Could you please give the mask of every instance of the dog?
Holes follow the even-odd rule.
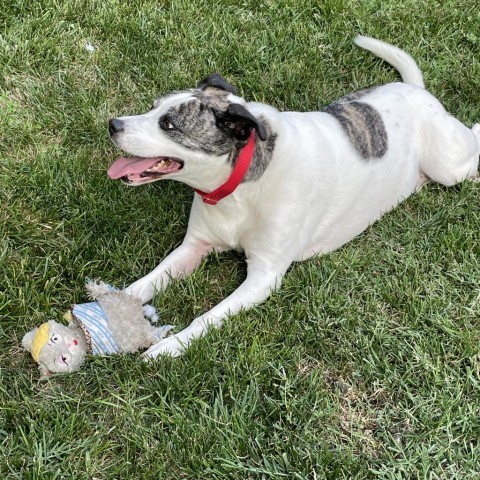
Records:
[[[402,81],[355,92],[337,100],[320,112],[281,112],[265,104],[246,101],[238,95],[237,89],[218,74],[206,78],[194,89],[173,92],[155,100],[150,111],[144,114],[110,119],[109,130],[112,141],[130,156],[119,158],[107,171],[111,179],[120,179],[128,185],[141,185],[167,178],[183,182],[195,189],[187,231],[182,244],[171,253],[149,274],[127,287],[126,291],[139,297],[144,303],[166,288],[170,280],[190,274],[211,251],[243,251],[247,261],[247,278],[233,293],[178,333],[150,347],[145,354],[149,359],[165,353],[176,357],[212,326],[219,327],[226,317],[264,301],[278,287],[291,264],[338,249],[417,190],[427,180],[450,186],[477,175],[480,147],[480,123],[470,129],[446,112],[438,100],[425,90],[421,71],[411,56],[399,48],[369,37],[358,36],[355,43],[386,61],[399,71]]]

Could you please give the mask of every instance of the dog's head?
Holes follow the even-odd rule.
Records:
[[[177,179],[195,187],[201,187],[216,180],[223,172],[228,170],[231,166],[227,160],[237,153],[247,142],[252,130],[255,129],[260,140],[265,140],[267,136],[265,126],[247,108],[246,103],[242,98],[237,96],[237,90],[218,74],[214,74],[200,82],[196,89],[174,92],[155,100],[150,111],[145,114],[111,119],[109,123],[109,130],[112,141],[128,154],[133,156],[120,158],[109,168],[108,175],[113,179],[121,179],[129,185],[139,185],[165,178]]]

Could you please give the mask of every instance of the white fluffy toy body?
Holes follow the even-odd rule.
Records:
[[[73,305],[65,317],[71,322],[67,326],[51,320],[26,334],[22,340],[22,346],[31,353],[43,376],[49,376],[54,373],[69,373],[80,369],[87,354],[102,355],[134,353],[147,348],[163,339],[173,327],[171,326],[155,327],[149,321],[156,323],[158,319],[155,308],[149,305],[143,306],[139,298],[120,290],[116,290],[103,282],[87,282],[87,292],[94,302]]]

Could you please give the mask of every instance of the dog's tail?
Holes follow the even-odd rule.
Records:
[[[423,88],[425,88],[422,73],[413,58],[404,51],[399,48],[379,40],[365,36],[357,36],[354,41],[356,45],[368,50],[389,63],[398,70],[402,78],[403,82]]]

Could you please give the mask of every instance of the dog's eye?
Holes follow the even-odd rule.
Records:
[[[50,337],[50,340],[53,344],[57,343],[60,339],[60,337],[58,335],[54,334]]]
[[[161,129],[166,131],[175,129],[175,126],[169,121],[167,117],[161,117],[159,121],[159,125]]]

